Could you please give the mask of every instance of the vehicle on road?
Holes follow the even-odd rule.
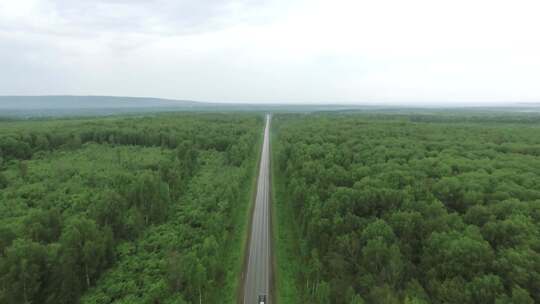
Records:
[[[268,303],[266,301],[266,295],[259,295],[258,298],[258,302],[256,303],[260,304],[264,304]]]

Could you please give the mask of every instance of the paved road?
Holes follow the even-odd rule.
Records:
[[[261,158],[260,169],[258,179],[257,191],[252,221],[250,242],[249,247],[249,255],[244,286],[244,304],[249,304],[258,303],[258,295],[267,295],[267,303],[270,303],[270,286],[271,270],[270,207],[269,157],[269,139],[270,115],[267,114]]]

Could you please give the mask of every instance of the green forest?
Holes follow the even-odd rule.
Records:
[[[234,302],[241,265],[249,203],[263,126],[263,116],[254,114],[164,114],[144,116],[0,122],[0,303],[201,303]]]
[[[540,126],[538,117],[524,116],[485,115],[480,117],[447,115],[375,115],[342,113],[311,115],[275,115],[273,119],[273,160],[274,214],[277,218],[276,236],[278,273],[278,292],[280,303],[408,303],[482,303],[513,304],[540,303]]]
[[[540,116],[528,114],[476,113],[378,113],[347,112],[287,113],[273,114],[271,132],[272,222],[275,298],[277,303],[396,304],[456,303],[515,304],[540,303]],[[101,117],[0,120],[0,303],[89,304],[150,303],[154,304],[207,303],[236,303],[240,294],[248,233],[265,118],[262,113],[203,113],[188,112]]]

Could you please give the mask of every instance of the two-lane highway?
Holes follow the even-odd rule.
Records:
[[[271,302],[270,296],[271,266],[271,259],[270,206],[270,186],[269,165],[270,161],[269,142],[270,115],[266,115],[266,120],[260,165],[255,203],[252,219],[247,268],[245,273],[244,290],[244,304],[251,304],[255,303],[259,304],[258,298],[261,294],[266,296],[266,304]]]

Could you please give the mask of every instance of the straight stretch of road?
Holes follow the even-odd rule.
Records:
[[[271,254],[270,225],[270,187],[269,164],[270,160],[269,149],[269,141],[270,115],[266,115],[266,120],[260,165],[255,203],[252,219],[248,261],[244,286],[244,304],[249,304],[258,303],[258,299],[259,295],[266,295],[266,303],[270,303]]]

